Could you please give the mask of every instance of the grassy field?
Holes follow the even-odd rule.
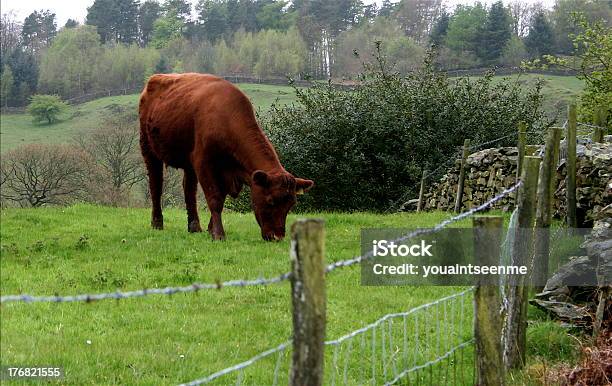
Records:
[[[5,151],[26,143],[65,143],[69,141],[78,133],[96,128],[105,116],[111,114],[118,108],[137,110],[139,94],[132,95],[107,97],[70,107],[66,113],[60,117],[60,121],[51,125],[33,123],[30,114],[1,114],[0,119],[0,151]],[[274,103],[288,104],[295,100],[293,90],[287,86],[276,86],[256,84],[239,84],[238,86],[249,96],[256,109],[267,110]]]
[[[291,333],[290,288],[287,282],[273,286],[227,289],[190,294],[76,304],[4,304],[1,309],[1,364],[29,364],[63,366],[67,372],[63,384],[143,384],[150,385],[175,384],[204,376],[239,362],[287,340]],[[4,209],[1,218],[1,238],[0,286],[2,294],[28,293],[33,295],[90,293],[181,285],[202,282],[276,275],[289,269],[289,242],[269,243],[261,241],[253,214],[227,213],[225,223],[228,241],[212,243],[207,234],[187,234],[185,212],[178,209],[165,210],[165,231],[149,230],[149,210],[78,205],[64,208]],[[327,279],[327,339],[334,339],[374,321],[388,313],[404,311],[461,290],[456,287],[361,287],[359,266],[330,273]],[[366,227],[419,227],[432,225],[447,217],[447,213],[377,215],[364,213],[344,214],[320,213],[299,216],[322,217],[326,220],[327,262],[349,258],[359,254],[360,229]],[[470,303],[466,297],[466,322],[445,325],[440,306],[420,314],[418,320],[408,319],[408,337],[415,336],[417,325],[420,336],[418,345],[411,337],[406,343],[410,352],[406,358],[425,362],[441,340],[438,331],[442,331],[442,347],[446,338],[462,341],[472,336]],[[339,361],[334,361],[331,348],[327,350],[327,385],[333,375],[341,376],[344,363],[348,366],[348,384],[357,384],[363,377],[362,368],[371,369],[367,350],[373,338],[351,348],[341,347]],[[472,384],[467,372],[472,366],[472,347],[451,357],[430,374],[429,370],[420,373],[418,377],[433,377],[441,383],[452,379],[453,369],[466,370],[465,383],[455,380],[454,384]],[[270,384],[277,357],[259,363],[244,374],[245,384],[259,385]],[[395,344],[388,343],[387,352],[402,358],[401,332],[394,333]],[[545,348],[551,339],[549,334],[539,338],[536,357],[548,355]],[[288,353],[281,359],[280,384],[286,383],[289,358]],[[392,370],[391,362],[377,359],[377,374]],[[215,383],[221,385],[236,382],[231,375]],[[459,313],[456,305],[448,311],[448,316]],[[288,224],[292,223],[299,215],[289,215]],[[468,220],[456,226],[470,226]],[[342,359],[352,349],[353,354]]]
[[[130,109],[137,109],[138,95],[126,95],[128,96],[107,97],[71,107],[67,113],[62,117],[60,122],[50,125],[33,123],[30,116],[26,114],[4,114],[0,116],[0,151],[4,152],[23,144],[38,142],[47,143],[66,143],[79,133],[96,127],[104,117],[112,113],[118,106]],[[546,95],[545,108],[549,115],[555,115],[564,116],[566,107],[569,102],[575,99],[583,87],[583,82],[573,77],[526,74],[519,77],[511,75],[510,79],[516,79],[524,85],[531,85],[537,77],[544,81],[543,95]],[[295,101],[295,95],[291,87],[255,84],[239,84],[238,86],[248,94],[255,107],[264,111],[268,109],[273,103],[286,104]]]

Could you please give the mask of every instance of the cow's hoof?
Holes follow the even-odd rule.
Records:
[[[211,236],[214,241],[224,241],[225,239],[225,235],[223,234],[216,234],[212,233]]]
[[[202,229],[200,225],[199,221],[192,221],[188,223],[188,232],[193,233],[203,232],[202,231]]]
[[[152,219],[151,224],[152,229],[163,230],[163,218],[159,219]]]

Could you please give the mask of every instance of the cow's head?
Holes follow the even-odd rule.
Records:
[[[275,240],[282,240],[285,235],[285,228],[286,218],[289,211],[296,203],[296,195],[302,194],[310,189],[314,184],[312,180],[297,178],[286,172],[274,173],[268,173],[261,170],[257,170],[252,174],[251,195],[253,209],[258,223],[260,227],[263,239],[268,241]]]

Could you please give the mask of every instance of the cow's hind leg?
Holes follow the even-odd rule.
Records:
[[[202,230],[200,224],[197,208],[197,185],[198,181],[194,170],[190,167],[184,169],[183,187],[186,207],[188,218],[188,232],[201,232]]]
[[[163,188],[163,162],[150,153],[143,152],[148,175],[149,185],[152,203],[152,213],[151,226],[155,229],[163,229],[163,218],[161,204],[161,199]]]

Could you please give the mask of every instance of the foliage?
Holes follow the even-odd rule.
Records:
[[[552,28],[545,15],[544,12],[538,12],[534,17],[529,28],[528,36],[525,39],[525,46],[532,57],[537,57],[551,53],[554,48],[554,36]]]
[[[3,343],[0,347],[2,359],[15,364],[21,356],[28,363],[52,363],[59,360],[74,384],[100,383],[161,385],[184,383],[247,359],[284,341],[291,335],[291,299],[289,282],[277,285],[252,287],[126,300],[60,305],[61,312],[50,312],[56,305],[14,305],[0,313]],[[5,209],[0,217],[2,233],[0,293],[67,294],[122,291],[242,278],[270,277],[289,270],[289,239],[276,243],[262,242],[253,214],[223,213],[229,238],[223,243],[213,242],[207,234],[189,234],[186,229],[186,216],[184,208],[164,210],[165,230],[160,232],[149,228],[150,208],[125,209],[88,205],[76,205],[65,208]],[[327,276],[327,336],[332,340],[390,313],[404,311],[460,291],[458,287],[367,287],[356,285],[360,279],[360,269],[346,269]],[[361,227],[430,227],[447,217],[447,213],[433,213],[396,215],[311,213],[289,215],[288,226],[301,216],[324,217],[326,222],[326,255],[329,263],[355,256]],[[245,379],[252,385],[271,385],[277,363],[275,359],[262,361],[247,370]],[[467,298],[464,323],[460,324],[457,314],[454,332],[464,338],[472,335]],[[348,384],[360,383],[359,364],[350,360]],[[287,383],[289,356],[284,355],[278,383]],[[470,350],[466,350],[464,368],[469,369],[474,360]],[[433,383],[444,383],[445,373],[433,371]],[[220,379],[220,384],[235,383],[233,377]],[[208,223],[206,211],[201,211],[202,224]],[[414,331],[413,318],[408,318],[407,327]],[[331,363],[332,350],[327,350],[326,362]],[[472,222],[465,220],[460,226],[470,226]],[[361,360],[355,349],[351,357]],[[418,363],[429,360],[424,353]],[[460,304],[454,304],[454,312],[458,312]]]
[[[270,30],[254,33],[239,31],[235,34],[231,45],[222,40],[215,46],[216,60],[214,64],[215,73],[226,74],[253,74],[259,76],[284,76],[290,74],[294,75],[300,73],[304,68],[304,59],[306,52],[306,47],[297,30],[293,29],[285,32]]]
[[[267,116],[262,117],[264,125],[284,164],[290,172],[313,179],[316,185],[304,198],[306,207],[322,210],[367,210],[384,211],[394,201],[409,194],[415,195],[423,168],[431,170],[457,156],[457,149],[467,137],[477,144],[516,132],[518,121],[523,120],[537,131],[545,125],[539,83],[523,93],[518,83],[507,81],[493,82],[492,72],[476,80],[465,78],[450,79],[443,73],[435,71],[431,54],[427,56],[422,68],[404,78],[388,68],[385,57],[379,55],[375,63],[368,66],[361,76],[362,83],[352,91],[338,89],[331,85],[319,85],[303,90],[296,89],[298,105],[282,107],[275,106]],[[514,143],[512,139],[507,139],[499,145]]]
[[[41,49],[48,47],[57,33],[55,19],[55,14],[50,12],[49,10],[44,11],[35,11],[28,15],[24,21],[21,33],[23,46],[32,52],[40,52]]]
[[[8,101],[12,94],[14,85],[14,79],[11,68],[7,65],[3,69],[0,79],[0,105],[4,106],[8,106]]]
[[[369,62],[375,55],[375,41],[382,41],[382,52],[387,56],[389,61],[395,64],[395,68],[402,73],[407,73],[416,67],[422,60],[425,51],[411,39],[402,34],[400,25],[393,20],[379,17],[371,24],[365,23],[340,34],[336,40],[335,59],[333,70],[336,76],[350,77],[358,74],[364,61]]]
[[[49,124],[56,122],[58,120],[58,116],[67,109],[67,104],[61,100],[60,96],[54,95],[32,95],[30,103],[27,108],[27,112],[33,117],[35,122],[46,122]]]
[[[446,46],[451,50],[462,55],[467,54],[477,55],[481,41],[482,36],[487,20],[487,12],[480,2],[474,6],[459,5],[450,19],[445,41]]]
[[[87,176],[83,167],[86,156],[76,148],[66,145],[53,145],[32,144],[22,146],[3,155],[0,170],[2,186],[0,190],[2,201],[10,201],[23,207],[27,206],[36,207],[49,204],[64,204],[72,202],[80,198],[83,192],[83,183]]]
[[[91,162],[88,168],[90,179],[87,187],[93,202],[114,205],[129,205],[129,199],[132,188],[137,184],[145,179],[145,175],[142,158],[139,149],[139,137],[138,122],[136,112],[132,110],[128,112],[124,111],[106,118],[101,125],[86,136],[81,135],[75,138],[77,145],[88,155]]]
[[[584,92],[580,97],[579,118],[584,121],[595,123],[597,111],[601,109],[605,109],[606,120],[604,124],[609,125],[612,120],[612,27],[605,26],[601,21],[590,23],[584,14],[577,13],[573,15],[574,21],[580,31],[572,37],[574,48],[573,54],[579,64],[577,67],[568,58],[545,55],[542,61],[536,60],[525,64],[526,68],[539,67],[558,66],[570,68],[576,70],[579,78],[584,80],[586,84]]]
[[[527,50],[522,40],[517,36],[513,36],[506,45],[503,51],[502,56],[500,59],[500,64],[507,66],[514,67],[519,67],[524,59],[527,57]]]
[[[119,42],[129,44],[137,42],[138,38],[138,22],[139,2],[135,0],[95,0],[87,10],[86,24],[96,26],[102,42]]]
[[[504,48],[512,35],[511,24],[511,18],[501,0],[497,0],[490,8],[487,15],[487,20],[484,29],[479,51],[479,56],[487,63],[493,63],[501,56]]]
[[[48,50],[41,63],[41,72],[38,86],[40,91],[50,93],[56,93],[66,97],[71,97],[83,94],[90,93],[95,90],[111,90],[137,88],[141,87],[147,74],[151,74],[155,65],[159,60],[159,52],[151,48],[140,48],[135,45],[101,45],[95,28],[91,26],[80,26],[75,28],[65,29],[60,32]]]

